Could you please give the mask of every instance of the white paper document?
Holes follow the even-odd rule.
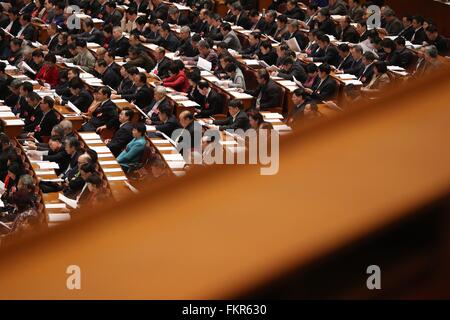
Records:
[[[72,208],[75,209],[77,208],[77,201],[69,198],[65,196],[61,193],[58,194],[58,199],[65,203]]]
[[[66,204],[64,203],[47,203],[49,204],[45,204],[45,208],[50,209],[61,209],[66,208]]]
[[[176,154],[162,154],[162,155],[166,161],[184,161],[184,159],[182,155],[178,153],[174,153]]]
[[[41,170],[42,169],[59,169],[59,167],[58,163],[54,162],[39,162],[37,163]]]
[[[71,217],[69,213],[49,213],[48,216],[48,221],[51,222],[60,222],[69,221]]]
[[[125,176],[107,176],[107,180],[110,181],[122,181],[127,180],[127,177]]]
[[[103,171],[105,173],[118,172],[120,172],[124,171],[122,169],[118,167],[119,168],[104,168]]]
[[[118,162],[115,160],[108,160],[106,161],[99,161],[99,164],[102,165],[112,165],[117,164],[118,166]]]
[[[83,139],[84,140],[89,140],[100,139],[100,136],[98,134],[94,133],[79,133],[79,134]]]
[[[151,139],[151,142],[154,144],[169,144],[171,143],[167,140],[163,139]]]
[[[98,153],[109,153],[111,152],[109,148],[105,146],[91,146],[90,148]]]
[[[199,67],[201,69],[208,70],[206,71],[211,71],[212,67],[212,63],[207,60],[200,57],[198,59],[197,67]]]

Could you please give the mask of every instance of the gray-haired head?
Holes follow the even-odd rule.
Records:
[[[437,58],[438,54],[438,51],[436,47],[437,46],[431,45],[425,48],[427,55],[428,55],[432,58]]]

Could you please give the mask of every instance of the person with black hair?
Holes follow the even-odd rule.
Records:
[[[39,94],[33,91],[31,92],[30,92],[26,98],[27,103],[30,107],[30,112],[27,118],[25,118],[25,124],[23,130],[25,132],[30,132],[34,131],[35,127],[36,126],[35,121],[40,119],[42,116],[42,111],[40,107],[41,98]]]
[[[219,130],[223,131],[224,130],[234,130],[241,129],[245,131],[250,128],[249,120],[241,100],[235,100],[230,101],[228,105],[228,112],[230,116],[223,120],[214,120],[212,123],[219,126]]]
[[[147,85],[147,77],[145,73],[139,73],[133,76],[135,89],[134,92],[126,94],[122,94],[121,97],[131,102],[134,102],[139,108],[144,109],[149,105],[152,100],[154,96],[154,92],[153,88]]]
[[[319,75],[320,81],[316,87],[312,89],[306,88],[303,90],[310,95],[312,100],[319,101],[325,101],[329,100],[333,98],[337,92],[338,87],[336,81],[330,77],[331,70],[331,66],[326,63],[319,66]]]
[[[33,73],[29,71],[24,68],[22,69],[25,73],[28,76],[33,79],[35,79],[36,75],[44,65],[44,54],[42,50],[38,49],[37,49],[32,52],[31,56],[31,60],[24,61],[34,70],[34,73]]]
[[[133,138],[127,145],[124,151],[121,152],[117,158],[118,163],[123,167],[126,172],[129,170],[130,166],[139,165],[140,160],[143,152],[147,143],[145,136],[146,136],[146,125],[140,121],[139,123],[135,124],[132,131]]]
[[[313,57],[312,60],[314,62],[319,62],[326,63],[332,65],[336,67],[339,65],[339,61],[340,59],[338,51],[334,46],[330,45],[330,38],[326,35],[319,35],[318,38],[318,42],[319,46],[323,53],[319,56]]]
[[[50,84],[52,88],[56,87],[59,81],[59,73],[58,68],[56,65],[56,58],[54,54],[49,52],[45,57],[44,61],[46,62],[44,64],[37,74],[35,78],[38,81],[45,83]]]
[[[356,29],[356,28],[351,25],[351,20],[349,16],[345,16],[340,22],[340,26],[338,34],[339,35],[338,39],[343,42],[348,42],[353,43],[355,44],[360,42],[360,37]]]
[[[155,68],[153,68],[151,72],[155,74],[160,78],[162,79],[166,78],[169,74],[169,70],[171,63],[171,61],[166,57],[165,56],[166,51],[163,47],[160,47],[156,48],[155,53],[156,63]]]
[[[158,115],[159,121],[154,123],[155,125],[156,130],[163,133],[169,137],[171,137],[173,132],[177,129],[180,128],[180,124],[178,122],[176,117],[172,112],[170,106],[164,105],[159,105],[158,108]]]
[[[32,24],[31,23],[31,18],[30,14],[25,13],[20,16],[19,20],[21,27],[16,36],[17,38],[29,41],[34,41],[36,37],[36,31]]]
[[[83,112],[87,112],[88,108],[92,103],[94,99],[91,93],[86,89],[84,84],[80,78],[76,77],[68,81],[68,87],[70,91],[71,96],[68,100],[80,110]],[[64,104],[68,101],[63,101]]]
[[[15,38],[10,41],[10,50],[6,56],[6,58],[11,65],[17,66],[23,59],[23,54],[22,45],[23,41],[19,38]]]
[[[205,97],[205,102],[201,109],[197,109],[195,114],[196,118],[206,118],[223,112],[223,97],[219,93],[209,86],[209,83],[205,81],[200,81],[198,84],[198,89],[200,93]]]
[[[105,140],[106,145],[111,151],[115,157],[118,157],[119,155],[126,146],[133,138],[132,132],[133,126],[131,121],[134,114],[133,110],[127,108],[123,108],[119,114],[119,120],[120,124],[118,130],[114,134],[112,138]]]
[[[150,72],[155,66],[155,62],[151,56],[146,53],[146,51],[145,51],[140,48],[135,46],[131,46],[128,51],[129,54],[127,60],[127,64],[131,66],[139,67],[143,68],[148,72]]]
[[[7,13],[9,20],[9,24],[4,29],[15,37],[21,28],[21,25],[19,19],[19,12],[18,8],[12,7],[8,9]]]
[[[4,186],[5,192],[1,195],[1,199],[3,202],[7,202],[17,190],[17,186],[20,178],[25,172],[23,166],[18,162],[11,162],[10,164],[9,162],[7,169],[7,173],[4,179]]]
[[[368,31],[367,24],[365,20],[361,20],[357,22],[357,24],[356,29],[359,35],[359,42],[363,42],[368,39],[369,32]]]
[[[316,30],[317,29],[325,34],[332,35],[336,37],[337,36],[336,32],[336,28],[334,22],[331,18],[330,12],[327,8],[323,8],[321,9],[320,9],[317,15],[317,21],[318,21]]]
[[[255,31],[250,33],[248,38],[249,46],[246,48],[240,51],[242,58],[251,59],[255,58],[255,56],[259,54],[260,50],[261,38],[261,33],[257,31]]]
[[[240,51],[242,48],[241,44],[239,39],[235,33],[231,28],[231,25],[228,23],[223,23],[220,28],[221,32],[223,36],[223,42],[227,43],[228,47],[228,48],[232,49],[236,51]],[[219,41],[214,41],[215,44],[219,43],[217,42]]]
[[[7,174],[8,168],[8,160],[11,156],[15,156],[16,154],[14,147],[11,145],[9,137],[4,133],[2,131],[0,134],[0,143],[1,147],[0,152],[0,181],[4,181]]]
[[[1,100],[5,100],[11,93],[8,87],[8,85],[10,82],[11,81],[9,77],[5,72],[6,65],[4,62],[0,62],[0,98]]]
[[[184,69],[180,70],[179,66],[175,63],[172,63],[172,64],[169,69],[169,77],[165,78],[163,81],[163,85],[166,87],[172,88],[177,91],[182,92],[188,92],[189,90],[190,85],[185,73]]]
[[[26,81],[22,83],[21,84],[19,88],[19,97],[17,101],[14,106],[10,106],[12,107],[12,112],[17,115],[21,118],[29,118],[29,116],[32,112],[33,111],[31,107],[27,102],[26,99],[28,95],[32,92],[33,92],[33,86],[30,82]]]
[[[78,34],[78,39],[82,39],[86,41],[87,42],[91,42],[96,43],[100,45],[103,45],[104,37],[102,31],[101,31],[96,28],[95,28],[93,20],[90,18],[86,18],[88,19],[83,19],[82,23],[82,27],[84,32],[79,35]]]
[[[344,73],[348,74],[352,74],[359,78],[363,72],[365,67],[364,68],[363,59],[363,49],[361,46],[357,45],[351,49],[352,58],[353,56],[353,61],[350,67],[341,69]]]
[[[381,91],[383,89],[391,83],[390,78],[388,74],[387,73],[388,71],[386,62],[379,61],[374,63],[373,72],[373,76],[371,80],[365,86],[361,88],[361,92],[366,93],[377,93]]]
[[[94,67],[96,59],[92,53],[88,50],[86,41],[79,38],[76,42],[76,54],[73,58],[67,59],[67,62],[69,62],[77,65],[82,67],[83,69],[84,70],[89,72]]]
[[[121,25],[122,15],[119,10],[117,10],[116,2],[114,1],[107,1],[105,7],[105,11],[106,15],[103,18],[105,26],[106,25],[110,24],[114,27],[119,26]]]
[[[447,41],[439,34],[438,29],[433,25],[429,25],[425,30],[427,37],[426,41],[425,42],[429,45],[434,45],[437,49],[439,54],[443,56],[447,55],[447,54],[449,50],[447,43]]]
[[[111,101],[111,92],[110,88],[105,86],[100,88],[95,94],[95,100],[99,102],[92,111],[88,110],[88,113],[82,113],[83,117],[88,121],[81,126],[81,131],[93,132],[94,131],[100,132],[105,129],[115,129],[117,122],[117,105]]]
[[[403,37],[405,40],[410,41],[414,33],[414,30],[412,24],[412,17],[410,16],[404,16],[402,19],[402,21],[403,29],[399,32],[398,37]]]
[[[276,49],[273,48],[271,42],[267,40],[263,41],[262,41],[259,49],[259,53],[258,56],[259,60],[262,60],[270,66],[275,65],[277,62],[278,57],[277,54]]]
[[[414,31],[411,40],[410,40],[413,44],[418,45],[423,45],[423,41],[424,43],[427,39],[427,36],[425,31],[423,27],[424,22],[424,18],[421,16],[414,16],[412,19],[412,27]]]
[[[201,106],[203,106],[205,102],[205,98],[200,92],[198,86],[198,84],[201,80],[201,73],[199,68],[198,67],[194,67],[188,72],[187,76],[189,80],[190,85],[190,89],[188,93],[188,98],[196,102]]]
[[[368,51],[363,54],[362,62],[364,66],[364,68],[361,74],[358,79],[359,80],[365,84],[369,83],[372,79],[373,75],[373,69],[376,58],[375,54],[372,52]]]
[[[220,31],[221,19],[220,15],[216,13],[211,13],[208,17],[207,29],[205,33],[205,37],[206,36],[213,41],[221,41],[223,40],[223,36]]]
[[[301,88],[297,88],[293,93],[292,97],[292,101],[294,105],[293,109],[287,118],[287,123],[290,124],[297,120],[303,116],[306,105],[310,102],[308,94]]]
[[[160,36],[159,40],[156,44],[163,47],[169,51],[171,52],[175,52],[179,46],[180,44],[179,40],[178,39],[172,32],[168,23],[163,23],[160,28],[159,31]]]
[[[66,6],[65,2],[59,2],[55,4],[54,9],[54,13],[51,23],[58,25],[58,27],[59,27],[63,28],[64,26],[65,21],[64,12]]]
[[[235,88],[239,88],[243,90],[247,89],[246,88],[245,78],[243,74],[241,69],[238,67],[236,63],[230,63],[225,67],[225,71],[228,77],[232,82],[228,84],[228,87]]]
[[[149,3],[149,8],[148,13],[150,14],[151,18],[150,20],[154,20],[159,19],[163,21],[164,21],[168,18],[168,14],[169,6],[165,4],[162,0],[151,0]]]
[[[286,3],[286,10],[284,14],[287,18],[291,19],[300,20],[304,20],[305,18],[305,13],[298,7],[297,2],[296,0],[288,0]]]
[[[280,104],[282,96],[282,91],[280,87],[274,83],[270,76],[269,72],[265,69],[259,69],[256,76],[258,84],[259,84],[256,90],[246,90],[245,92],[255,97],[254,107],[259,110],[266,110],[271,108],[282,107],[278,104]]]
[[[397,37],[394,42],[395,42],[396,46],[396,51],[398,55],[398,66],[405,68],[405,69],[410,67],[412,65],[414,56],[412,52],[406,48],[406,43],[405,38],[401,37]]]
[[[303,67],[299,61],[295,60],[291,57],[285,57],[281,63],[281,68],[277,71],[273,73],[276,76],[280,77],[284,79],[293,81],[295,79],[294,78],[299,81],[302,82],[306,81],[307,77],[306,73]]]
[[[59,121],[56,113],[54,109],[53,110],[54,104],[54,100],[49,96],[45,96],[41,102],[40,107],[42,115],[35,118],[33,122],[33,130],[27,136],[36,138],[39,142],[43,142],[42,139],[44,137],[50,137],[52,129]]]
[[[106,61],[102,59],[103,60],[97,60],[94,68],[98,75],[101,79],[104,85],[106,85],[114,89],[115,90],[119,86],[121,79],[119,75],[111,68],[108,68]]]
[[[133,83],[132,75],[129,72],[131,68],[136,68],[129,64],[125,64],[120,67],[120,75],[122,79],[117,89],[117,93],[120,95],[130,93],[131,93],[135,90],[132,89],[134,84]]]

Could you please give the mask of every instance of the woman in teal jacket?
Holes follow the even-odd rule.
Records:
[[[138,123],[134,125],[132,132],[133,139],[129,142],[124,151],[121,152],[117,159],[118,163],[125,169],[123,170],[128,171],[129,167],[133,165],[139,165],[142,154],[145,148],[146,142],[146,137],[145,139],[146,131],[146,127],[144,123]]]

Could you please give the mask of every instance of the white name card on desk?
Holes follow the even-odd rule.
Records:
[[[168,161],[184,161],[184,159],[182,155],[178,153],[174,153],[176,154],[162,154],[165,160]]]
[[[128,103],[128,100],[124,99],[112,99],[111,101],[115,103],[115,104],[122,103]]]
[[[118,165],[118,162],[115,160],[108,160],[106,161],[99,161],[99,164],[102,165]]]
[[[79,133],[79,134],[83,139],[84,140],[91,140],[100,139],[100,136],[98,134],[94,133]]]
[[[152,43],[148,44],[144,44],[142,45],[151,50],[156,50],[158,47],[159,46],[155,44],[151,44]]]
[[[105,158],[114,157],[112,153],[101,153],[96,156],[99,158]]]
[[[71,217],[69,213],[49,213],[48,216],[48,221],[51,222],[61,222],[68,221],[72,218]]]
[[[357,79],[357,77],[351,74],[336,74],[335,76],[342,80],[348,80]]]
[[[151,142],[154,144],[170,144],[170,141],[169,140],[161,139],[151,139]]]
[[[235,97],[233,98],[242,100],[246,99],[253,99],[253,96],[245,93],[242,93],[237,91],[233,91],[229,93]]]
[[[6,119],[8,120],[4,120],[6,125],[9,126],[20,125],[24,125],[24,124],[23,120],[17,119]]]
[[[284,86],[296,86],[296,83],[292,81],[288,80],[281,80],[283,81],[278,81],[276,82]]]
[[[292,129],[292,128],[286,125],[274,125],[273,128],[274,130],[279,131],[291,131]]]
[[[120,168],[104,168],[103,171],[105,173],[117,172],[121,172],[124,171]]]
[[[54,171],[46,170],[35,170],[35,174],[39,176],[50,175],[54,175],[55,173]]]
[[[109,148],[106,146],[94,146],[90,147],[90,148],[98,153],[109,153],[111,152]]]
[[[49,204],[45,204],[45,208],[50,209],[64,209],[66,208],[66,204],[64,203],[47,203]]]
[[[125,176],[107,176],[107,180],[110,181],[122,181],[127,180],[127,177]]]
[[[186,96],[180,95],[174,94],[176,95],[171,95],[170,98],[175,101],[182,101],[189,100]]]
[[[59,169],[59,167],[58,163],[54,162],[39,162],[37,163],[41,170],[42,169]]]
[[[96,24],[102,24],[105,22],[101,19],[97,18],[92,18],[93,23]]]
[[[212,75],[212,73],[208,71],[204,70],[202,70],[200,75],[203,76],[208,76]]]
[[[176,151],[176,148],[172,146],[162,146],[157,148],[159,149],[157,150],[162,151]]]

